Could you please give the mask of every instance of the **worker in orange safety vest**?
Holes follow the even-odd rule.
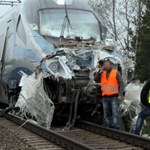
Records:
[[[119,101],[123,100],[124,86],[124,84],[121,76],[119,72],[115,69],[113,69],[113,63],[109,60],[105,60],[101,69],[97,74],[95,77],[95,81],[99,83],[100,81],[100,85],[102,94],[102,99],[104,115],[105,120],[106,124],[106,126],[110,128],[119,129],[120,127],[119,119],[120,121],[119,114]]]

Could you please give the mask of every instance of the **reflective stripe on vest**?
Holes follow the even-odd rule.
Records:
[[[119,92],[119,85],[117,79],[117,70],[112,70],[109,75],[108,79],[107,80],[106,71],[103,72],[101,76],[101,82],[100,80],[101,84],[102,96],[109,95],[107,96],[118,94]]]
[[[150,105],[150,92],[149,90],[148,97],[148,102]]]

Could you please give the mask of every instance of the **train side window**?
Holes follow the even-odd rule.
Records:
[[[16,30],[21,41],[22,41],[25,45],[27,41],[25,31],[21,18],[21,16],[19,16],[17,24],[17,26]]]

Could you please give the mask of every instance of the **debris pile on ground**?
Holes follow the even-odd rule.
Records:
[[[38,124],[47,128],[48,129],[50,128],[53,117],[54,109],[54,105],[53,103],[44,90],[43,83],[44,73],[40,72],[39,74],[33,73],[32,75],[28,76],[23,76],[20,82],[20,86],[22,87],[18,100],[15,106],[20,108],[20,111],[21,115],[27,119],[32,119],[37,121],[37,125]]]

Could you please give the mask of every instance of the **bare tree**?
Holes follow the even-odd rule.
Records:
[[[117,35],[116,22],[116,0],[112,0],[112,10],[113,16],[112,14],[113,18],[113,27],[115,39],[116,42],[118,38],[117,39]]]
[[[124,51],[122,52],[128,56],[130,55],[134,55],[132,51],[131,44],[132,39],[136,29],[137,24],[139,26],[140,26],[141,17],[141,13],[143,8],[143,5],[141,1],[139,0],[121,0],[123,1],[117,0],[111,0],[113,1],[107,0],[89,0],[89,1],[92,6],[99,14],[102,18],[102,20],[105,20],[105,23],[108,29],[108,31],[114,34],[114,38],[116,42],[118,47]],[[136,42],[138,43],[138,36]],[[136,25],[135,23],[136,21],[137,23]]]
[[[137,15],[138,13],[137,18],[137,31],[138,31],[141,27],[141,23],[142,13],[144,3],[141,1],[139,1],[138,6]],[[135,50],[135,54],[139,53],[138,52],[138,48],[139,38],[139,33],[137,32],[136,34],[137,36],[136,37]]]

